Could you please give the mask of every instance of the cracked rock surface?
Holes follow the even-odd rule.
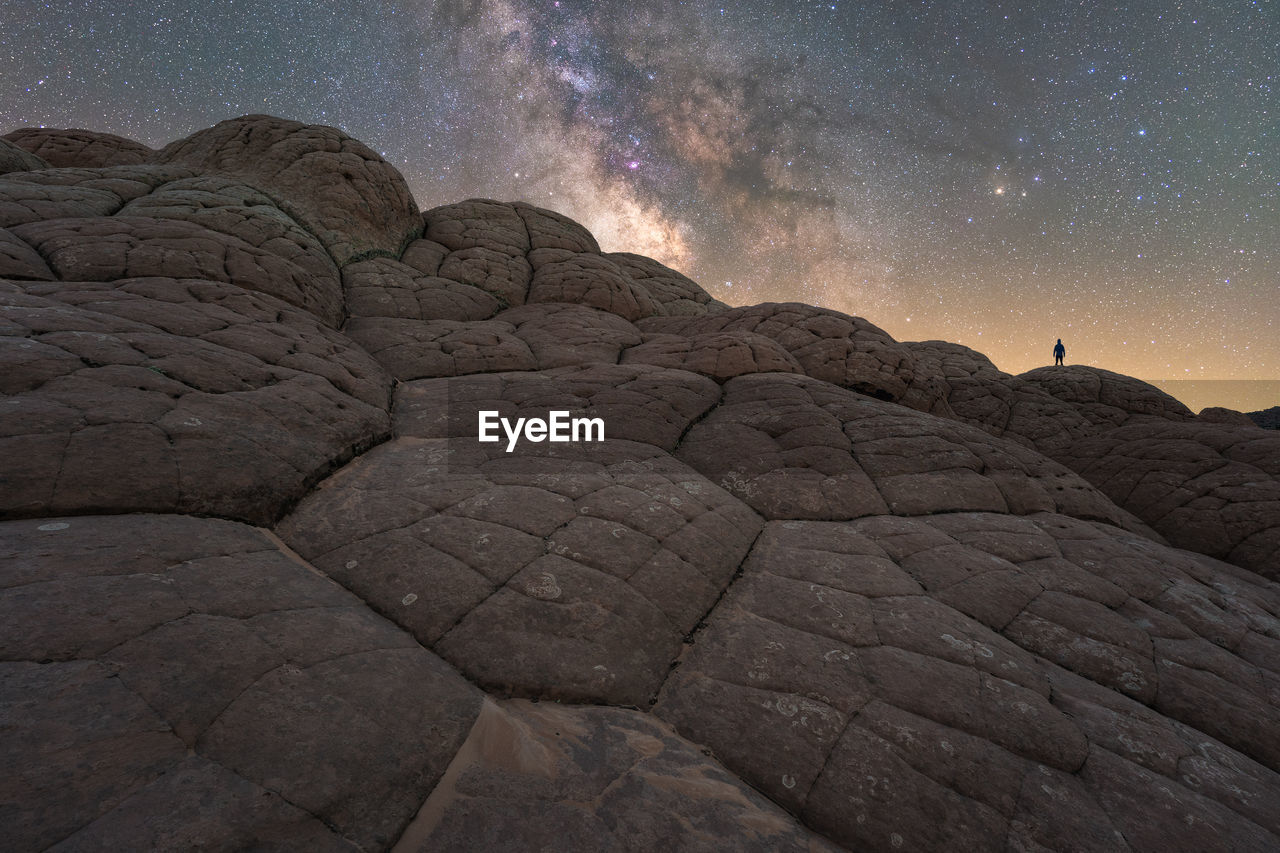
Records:
[[[1197,416],[1151,386],[1113,372],[1069,365],[1009,377],[978,352],[942,341],[898,342],[866,320],[798,303],[726,307],[681,274],[640,255],[604,251],[581,223],[526,203],[471,199],[421,212],[400,175],[367,147],[335,129],[246,115],[156,150],[105,133],[23,128],[0,141],[0,810],[6,849],[517,850],[1278,850],[1280,832],[1280,437],[1220,412]],[[556,443],[524,427],[559,410],[580,438]],[[478,441],[482,411],[506,423]]]

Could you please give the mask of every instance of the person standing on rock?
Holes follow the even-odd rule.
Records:
[[[1058,339],[1056,344],[1053,349],[1053,353],[1055,360],[1055,366],[1059,365],[1063,365],[1066,351],[1061,339]]]

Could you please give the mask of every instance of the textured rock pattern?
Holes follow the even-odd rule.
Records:
[[[664,687],[655,712],[826,835],[855,849],[1052,849],[1069,837],[1072,849],[1151,849],[1134,838],[1161,838],[1166,817],[1124,801],[1146,787],[1156,788],[1200,830],[1205,850],[1231,841],[1245,849],[1264,849],[1277,838],[1275,770],[1280,766],[1280,719],[1275,715],[1277,590],[1236,568],[1204,561],[1102,525],[1050,514],[1019,518],[988,514],[954,514],[918,519],[875,517],[851,523],[769,522],[747,561],[743,576],[713,613]],[[1239,788],[1221,781],[1231,767],[1255,781]]]
[[[359,849],[394,842],[466,737],[479,709],[481,693],[406,634],[374,615],[360,600],[282,549],[267,533],[235,523],[178,516],[135,516],[16,521],[0,524],[0,550],[8,567],[1,589],[0,689],[8,715],[28,723],[4,728],[4,802],[28,806],[6,814],[6,844],[15,849],[42,849],[59,841],[71,848],[173,848],[201,840],[222,847],[263,843],[298,849]]]
[[[920,410],[942,415],[953,415],[945,399],[945,387],[934,376],[918,371],[912,351],[866,320],[798,303],[783,303],[730,309],[695,318],[658,318],[638,324],[643,331],[676,334],[697,339],[701,334],[725,332],[748,332],[771,339],[793,357],[806,375],[864,394]]]
[[[1095,430],[1091,422],[1070,403],[1056,398],[1043,388],[1020,377],[1014,377],[1000,371],[984,355],[961,345],[938,341],[908,343],[922,372],[941,379],[946,390],[946,399],[956,417],[1001,437],[1024,444],[1047,454],[1062,450],[1079,438],[1094,434]]]
[[[23,172],[48,168],[49,164],[41,158],[5,138],[0,138],[0,175],[12,172]]]
[[[4,139],[37,156],[51,167],[84,167],[93,168],[107,166],[144,164],[153,161],[156,152],[141,143],[112,134],[80,129],[24,128],[6,135]]]
[[[232,284],[204,280],[149,277],[110,282],[0,282],[0,347],[6,367],[0,374],[0,389],[6,395],[0,408],[0,512],[13,517],[86,512],[170,511],[217,515],[263,523],[271,521],[333,465],[380,437],[388,428],[386,378],[376,361],[305,312]]]
[[[1246,426],[1142,419],[1075,443],[1060,457],[1116,502],[1144,520],[1176,545],[1238,563],[1273,579],[1280,579],[1280,434]]]
[[[1070,470],[1021,446],[1001,441],[978,429],[865,397],[807,377],[750,375],[726,382],[722,404],[695,426],[683,440],[677,456],[732,492],[768,518],[843,520],[878,514],[919,515],[963,511],[992,511],[1022,515],[1043,511],[1058,511],[1145,531],[1145,526],[1117,508],[1107,498]]]
[[[678,837],[681,851],[722,851],[730,838],[735,851],[834,851],[840,849],[797,827],[778,808],[651,717],[634,711],[587,706],[578,708],[514,701],[484,704],[475,728],[401,843],[404,850],[494,850],[593,849],[644,852],[661,849]]]
[[[184,166],[202,174],[212,173],[240,179],[275,198],[283,211],[304,224],[330,252],[341,265],[368,253],[398,256],[406,243],[421,234],[422,227],[417,208],[402,176],[371,149],[333,128],[302,124],[266,116],[249,116],[226,121],[166,146],[155,158],[156,162]]]
[[[1070,403],[1095,425],[1122,425],[1136,417],[1147,416],[1176,421],[1190,421],[1195,417],[1186,406],[1159,389],[1136,379],[1096,368],[1068,367],[1044,367],[1023,374],[1020,378],[1046,390],[1057,399]]]
[[[978,352],[944,342],[900,343],[863,319],[799,304],[728,308],[679,273],[640,256],[605,252],[581,224],[533,205],[474,199],[419,212],[402,178],[371,150],[334,129],[248,115],[155,150],[104,133],[26,129],[0,145],[0,776],[0,820],[8,849],[483,850],[1277,850],[1280,834],[1280,585],[1280,451],[1273,432],[1188,411],[1148,384],[1088,367],[1049,368],[1009,377]],[[605,424],[604,442],[476,441],[480,410],[514,421],[560,411]]]

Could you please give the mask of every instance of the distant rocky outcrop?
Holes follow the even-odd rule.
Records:
[[[371,150],[334,129],[247,115],[156,150],[93,131],[16,130],[0,148],[0,686],[6,724],[0,727],[0,809],[8,848],[360,850],[1276,850],[1280,835],[1280,436],[1207,412],[1198,417],[1152,386],[1106,370],[1058,366],[1009,377],[979,353],[947,342],[899,342],[866,320],[798,303],[727,307],[677,272],[638,255],[604,252],[581,224],[527,203],[473,199],[420,212],[402,177]],[[553,409],[603,421],[605,442],[477,442],[478,412],[533,418]]]
[[[1236,410],[1223,407],[1209,407],[1201,410],[1197,416],[1198,420],[1205,422],[1227,424],[1237,426],[1249,426],[1256,425],[1249,415]]]
[[[1280,429],[1280,406],[1276,406],[1265,410],[1247,413],[1247,416],[1257,425],[1265,429],[1277,430]]]

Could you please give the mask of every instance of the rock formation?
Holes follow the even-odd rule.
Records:
[[[1247,413],[1247,417],[1257,425],[1265,429],[1275,430],[1280,429],[1280,406],[1275,406],[1265,410]]]
[[[1209,414],[1197,417],[1150,385],[1107,371],[1073,366],[1007,376],[980,354],[947,342],[898,342],[866,320],[800,304],[726,307],[679,273],[641,256],[605,252],[579,223],[521,202],[468,200],[420,213],[403,179],[371,150],[336,130],[248,115],[155,150],[93,131],[19,130],[0,147],[0,709],[0,814],[11,849],[530,850],[1277,850],[1280,832],[1280,435]],[[477,442],[479,412],[534,419],[555,409],[604,422],[604,442]]]

